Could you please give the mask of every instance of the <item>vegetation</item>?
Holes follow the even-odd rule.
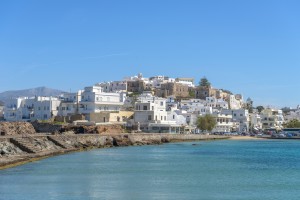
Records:
[[[207,131],[211,132],[213,130],[217,123],[215,118],[211,115],[207,114],[208,115],[198,117],[197,122],[197,127],[202,131]]]
[[[300,121],[296,119],[294,119],[285,124],[284,125],[285,128],[300,128]]]
[[[206,77],[204,77],[200,80],[199,84],[200,86],[205,87],[210,87],[211,85],[211,84]]]
[[[194,90],[190,90],[189,93],[189,97],[194,98],[195,98],[195,91]]]
[[[262,106],[257,106],[256,108],[260,114],[265,108]]]

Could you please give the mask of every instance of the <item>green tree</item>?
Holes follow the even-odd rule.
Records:
[[[256,108],[260,114],[265,108],[262,106],[257,106]]]
[[[216,125],[217,123],[215,117],[211,116],[213,115],[208,114],[203,116],[198,117],[197,122],[197,127],[202,131],[212,131]]]
[[[285,124],[284,125],[285,128],[300,128],[300,121],[296,119],[294,119]]]
[[[194,98],[195,98],[195,91],[194,90],[190,90],[189,93],[189,97]]]
[[[210,87],[211,85],[211,84],[206,77],[204,77],[200,80],[199,84],[200,86],[205,87]]]

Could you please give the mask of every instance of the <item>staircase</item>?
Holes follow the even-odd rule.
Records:
[[[28,153],[36,153],[40,152],[40,148],[39,150],[36,146],[33,145],[31,140],[29,138],[23,137],[21,138],[11,138],[10,141],[12,143],[18,147],[23,151],[27,152]]]
[[[48,140],[52,141],[55,145],[59,146],[65,149],[70,149],[74,148],[73,146],[65,142],[64,141],[65,137],[64,139],[64,136],[48,136],[48,138],[47,136]]]

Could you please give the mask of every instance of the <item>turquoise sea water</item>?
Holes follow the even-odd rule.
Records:
[[[121,148],[99,149],[86,152],[80,152],[51,158],[13,168],[0,171],[0,200],[19,200],[23,199],[34,200],[50,199],[59,200],[110,199],[130,200],[139,199],[145,200],[156,199],[168,199],[239,200],[274,200],[279,199],[300,200],[300,141],[291,140],[261,141],[225,141],[182,143],[167,144],[158,146],[127,147]]]

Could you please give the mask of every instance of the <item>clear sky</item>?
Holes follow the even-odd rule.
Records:
[[[208,78],[214,87],[228,89],[235,93],[242,93],[245,98],[250,97],[254,100],[255,105],[296,106],[300,103],[300,1],[283,0],[279,1],[273,0],[183,0],[179,1],[173,0],[118,0],[42,0],[31,1],[3,0],[0,4],[0,91],[23,89],[42,86],[69,91],[74,91],[101,81],[119,80],[126,76],[134,75],[140,72],[145,76],[166,75],[173,77],[194,77],[197,83],[203,75]]]

